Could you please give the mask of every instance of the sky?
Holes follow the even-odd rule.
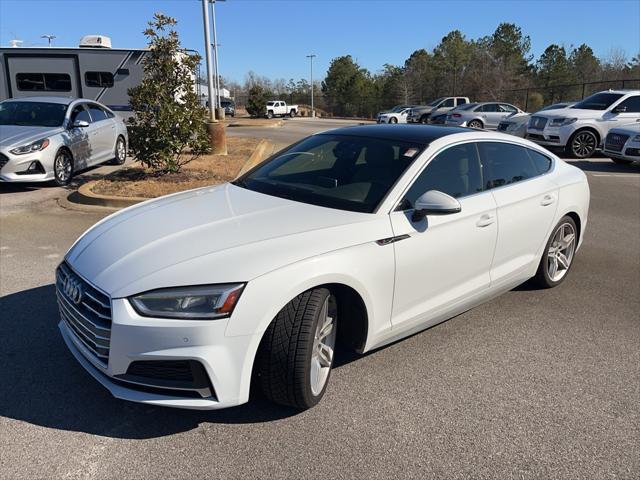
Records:
[[[522,0],[465,1],[395,0],[227,0],[216,4],[220,73],[227,78],[242,82],[249,70],[271,78],[309,78],[309,59],[305,56],[314,52],[314,80],[324,75],[333,57],[350,54],[362,66],[373,72],[381,70],[386,63],[401,65],[412,52],[420,48],[432,49],[451,30],[459,28],[469,39],[491,34],[500,22],[514,22],[532,39],[532,52],[537,58],[549,44],[556,43],[568,47],[588,43],[599,57],[614,49],[623,49],[629,58],[640,52],[640,0]],[[87,34],[103,34],[112,38],[114,48],[141,48],[147,45],[142,32],[154,12],[162,12],[178,19],[178,30],[184,47],[202,51],[204,46],[201,0],[0,0],[0,45],[8,46],[11,39],[24,40],[24,46],[45,46],[44,34],[55,34],[54,46],[77,46],[81,37]]]

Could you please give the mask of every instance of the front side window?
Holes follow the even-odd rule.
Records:
[[[67,105],[57,103],[39,102],[13,101],[0,102],[0,125],[11,125],[41,127],[57,127],[62,125],[66,115]]]
[[[255,191],[292,200],[331,208],[370,213],[374,211],[400,176],[419,155],[426,145],[400,141],[347,135],[319,134],[308,138],[292,146],[235,181],[235,185]]]
[[[448,148],[432,159],[410,188],[404,198],[403,207],[412,208],[418,198],[429,190],[437,190],[450,195],[455,198],[459,198],[474,194],[482,191],[482,176],[479,158],[475,144],[469,143]]]
[[[539,168],[533,158],[528,152],[527,148],[507,143],[491,142],[478,142],[478,148],[480,153],[483,169],[485,189],[490,189],[519,182],[536,176],[540,174]],[[550,162],[547,167],[548,170]]]
[[[18,90],[23,91],[51,91],[66,92],[71,91],[71,80],[70,75],[61,73],[18,73],[16,76],[16,82]]]
[[[71,125],[72,124],[77,121],[86,121],[87,123],[91,123],[91,118],[89,114],[84,105],[77,105],[73,110],[70,116]]]
[[[498,106],[499,105],[495,104],[491,103],[493,104],[486,104],[482,106],[481,111],[484,112],[497,112],[499,111]]]
[[[85,72],[85,82],[86,86],[91,87],[106,88],[110,88],[114,86],[114,78],[112,72]]]
[[[440,107],[446,107],[444,108],[450,107],[454,107],[454,104],[455,102],[453,98],[448,98],[450,99],[445,100]]]
[[[576,109],[599,110],[605,110],[609,108],[613,103],[620,99],[624,95],[615,93],[597,93],[579,102],[570,108]]]
[[[640,113],[640,96],[632,96],[621,102],[616,108],[627,113]]]

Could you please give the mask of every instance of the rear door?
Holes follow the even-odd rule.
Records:
[[[557,210],[559,189],[546,173],[552,168],[552,159],[538,152],[512,143],[491,141],[478,143],[483,169],[485,188],[492,193],[496,203],[499,228],[497,242],[491,272],[492,283],[506,283],[518,278],[524,278],[536,268],[540,253],[546,242]]]
[[[89,141],[92,152],[90,163],[93,164],[100,163],[113,158],[117,133],[115,120],[111,118],[107,111],[97,104],[91,103],[88,105],[89,111],[92,121],[92,129]]]

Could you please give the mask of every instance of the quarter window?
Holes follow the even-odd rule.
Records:
[[[16,82],[18,90],[23,91],[51,91],[66,92],[71,91],[71,80],[70,75],[61,73],[18,73],[16,76]]]
[[[527,149],[527,152],[531,158],[539,174],[547,173],[551,167],[552,162],[550,158],[540,153],[530,149]]]
[[[475,144],[470,143],[451,147],[440,153],[433,159],[429,163],[425,169],[417,178],[405,196],[404,204],[413,206],[418,198],[429,190],[437,190],[449,194],[455,198],[459,198],[477,193],[482,191],[482,177],[479,158]]]
[[[490,189],[519,182],[536,176],[540,174],[539,168],[543,168],[543,165],[538,166],[526,148],[506,143],[490,142],[479,142],[478,146],[482,160],[484,180],[486,189]]]
[[[114,78],[112,72],[85,72],[85,82],[86,86],[91,87],[97,87],[110,88],[114,86]]]

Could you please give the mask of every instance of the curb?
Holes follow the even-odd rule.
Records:
[[[88,212],[99,212],[112,213],[116,211],[152,199],[144,197],[126,197],[97,194],[91,190],[98,181],[90,181],[81,185],[78,190],[58,199],[58,204],[64,208]],[[238,174],[236,178],[264,160],[273,152],[275,145],[270,141],[262,138],[253,152]]]
[[[243,124],[239,122],[237,123],[229,123],[226,127],[233,128],[243,128],[241,127],[250,128],[278,128],[284,126],[284,120],[281,119],[277,122],[265,124]]]

